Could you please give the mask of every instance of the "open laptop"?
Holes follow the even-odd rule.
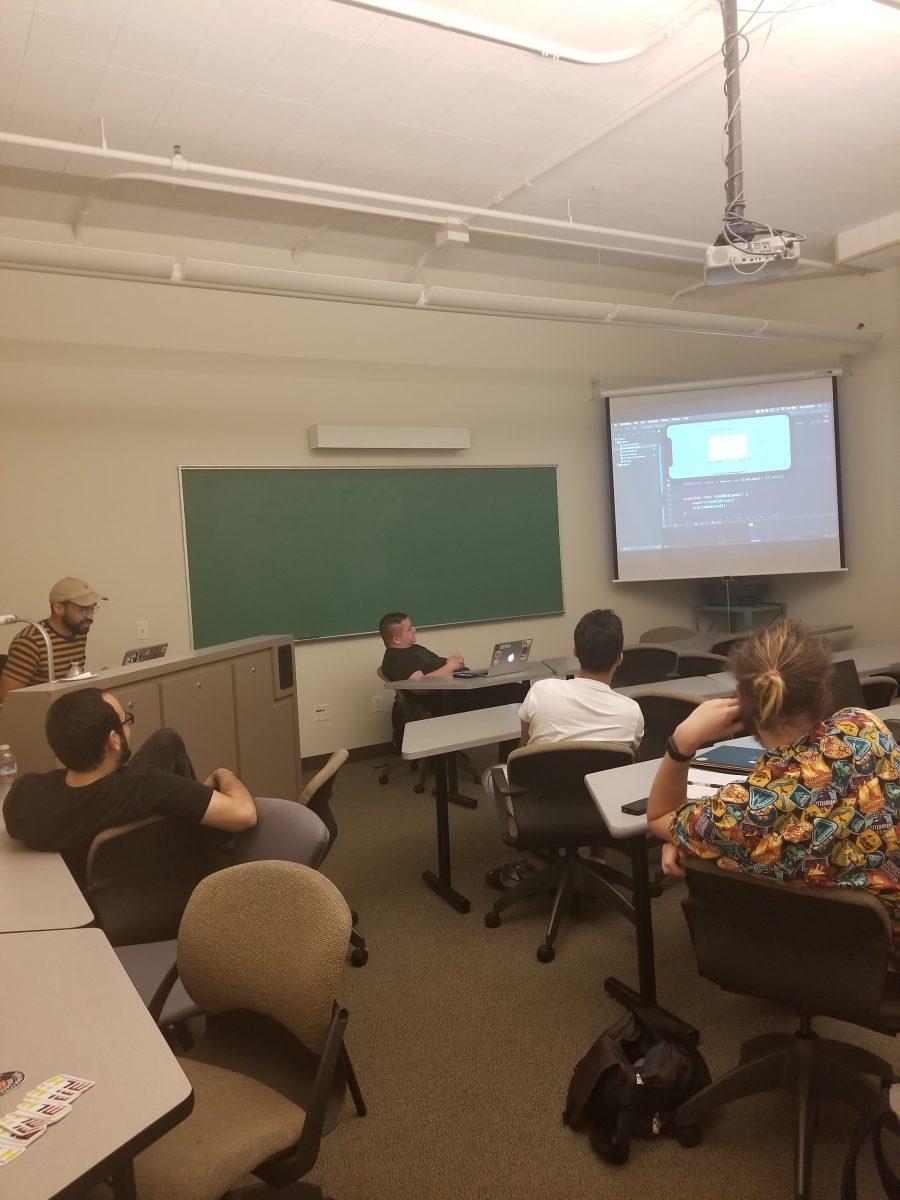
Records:
[[[845,659],[832,663],[830,712],[836,712],[844,708],[865,708],[865,698],[854,659]]]
[[[129,649],[123,656],[122,665],[130,665],[163,657],[167,651],[168,643],[161,643],[153,645]]]
[[[491,655],[490,666],[485,669],[466,669],[453,673],[459,677],[491,677],[514,673],[521,670],[529,660],[533,639],[529,638],[516,641],[512,641],[495,644]]]

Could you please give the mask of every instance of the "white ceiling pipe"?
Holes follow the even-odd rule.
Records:
[[[585,65],[608,65],[630,60],[647,52],[662,42],[672,37],[703,11],[713,7],[711,0],[701,0],[690,5],[654,33],[640,42],[618,51],[585,51],[543,38],[511,31],[496,23],[486,21],[457,12],[448,12],[436,6],[413,0],[395,0],[391,3],[379,3],[366,0],[337,0],[343,4],[409,20],[514,48],[536,53],[544,57]]]
[[[410,206],[410,211],[385,209],[384,215],[402,219],[427,220],[426,213],[440,213],[444,224],[454,214],[467,221],[475,217],[485,217],[495,222],[565,231],[581,232],[673,247],[682,247],[705,251],[707,243],[696,241],[519,213],[499,212],[491,209],[383,192],[279,175],[193,162],[179,156],[170,158],[137,152],[112,150],[90,145],[0,131],[0,143],[57,151],[91,157],[165,168],[177,173],[163,178],[166,183],[183,179],[185,172],[246,181],[256,186],[272,184],[310,192],[322,192],[333,198],[347,197],[375,204],[388,203]],[[350,207],[326,204],[322,202],[323,207]]]
[[[28,262],[26,244],[17,239],[0,238],[0,266],[122,279],[287,296],[312,299],[464,313],[607,325],[643,326],[676,332],[704,333],[755,339],[814,341],[839,345],[848,353],[862,351],[876,345],[881,335],[867,330],[851,330],[786,321],[611,303],[441,287],[425,287],[382,280],[284,271],[230,263],[188,259],[182,264],[167,256],[132,255],[126,252],[41,243],[34,262]],[[134,258],[152,259],[152,274],[141,275],[135,269]],[[88,255],[94,253],[97,267],[90,271]],[[58,264],[51,262],[51,247],[58,252]],[[66,253],[76,249],[77,259]]]

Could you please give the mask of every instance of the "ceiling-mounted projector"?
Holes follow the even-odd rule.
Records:
[[[706,251],[705,280],[707,284],[733,284],[745,279],[770,278],[790,274],[800,262],[800,237],[787,231],[768,229],[738,237],[733,232],[721,234]]]

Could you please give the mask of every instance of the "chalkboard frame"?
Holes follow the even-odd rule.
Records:
[[[411,471],[427,471],[431,472],[548,470],[553,471],[557,522],[559,527],[560,500],[559,495],[559,465],[555,463],[473,463],[464,465],[394,464],[377,466],[365,464],[332,467],[316,464],[179,464],[177,468],[183,556],[188,610],[189,638],[192,649],[196,649],[195,640],[187,525],[183,481],[185,472],[206,471],[289,471],[342,472],[383,470],[388,472]],[[558,533],[560,608],[545,611],[461,619],[443,622],[416,622],[420,629],[450,628],[462,625],[481,624],[526,620],[565,615],[566,609],[562,535]],[[299,637],[287,631],[297,645],[371,636],[378,633],[378,628]]]

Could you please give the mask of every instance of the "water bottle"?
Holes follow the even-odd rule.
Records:
[[[17,773],[17,762],[14,753],[8,744],[2,744],[0,748],[0,804],[2,804],[16,779]]]

